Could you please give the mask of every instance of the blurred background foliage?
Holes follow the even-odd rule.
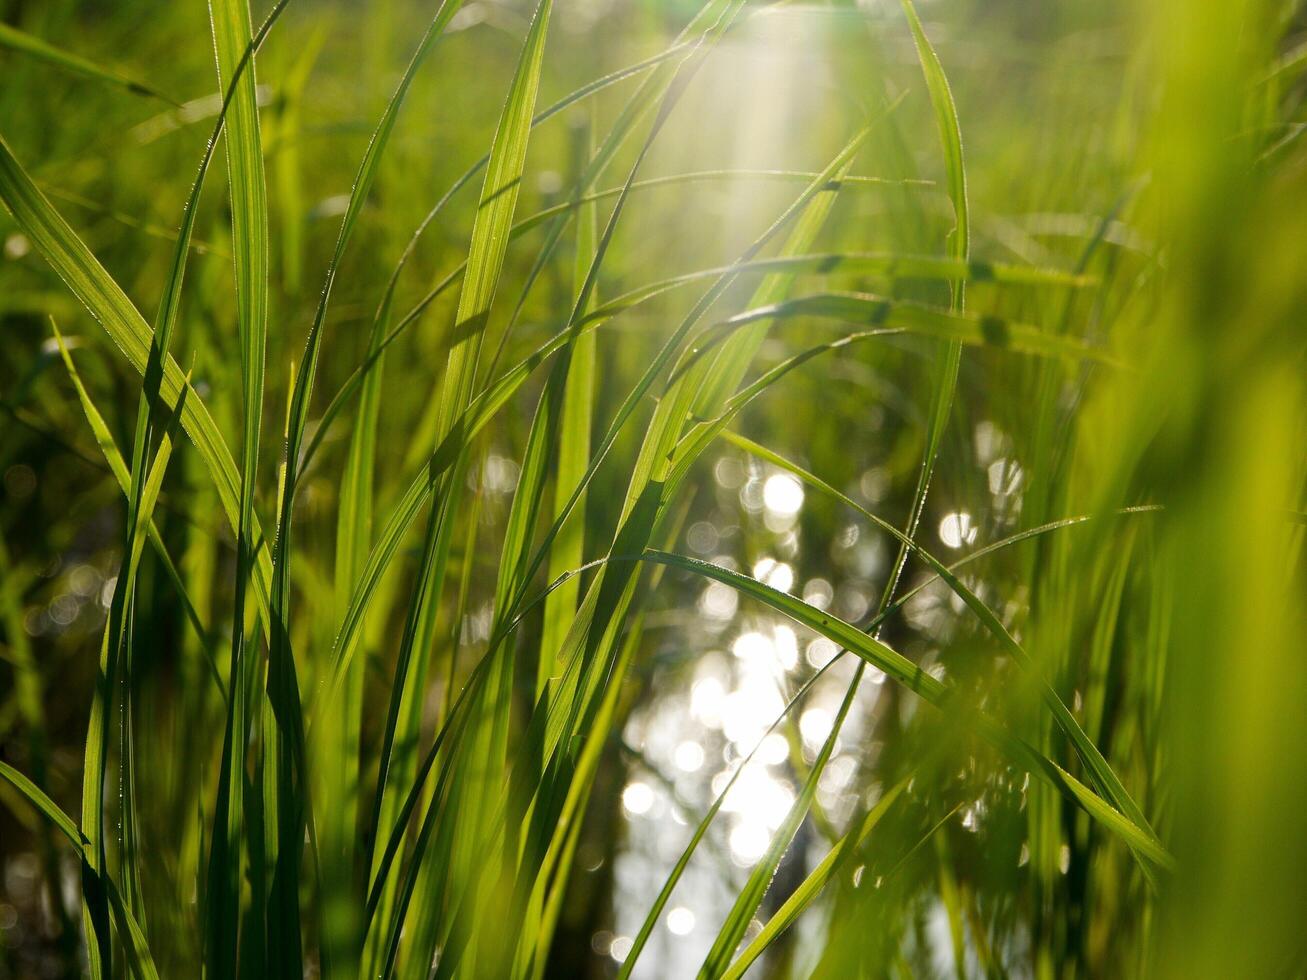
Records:
[[[1085,286],[968,282],[966,309],[1083,341],[1113,363],[1031,356],[993,345],[965,346],[916,540],[945,563],[1065,518],[1086,517],[989,552],[957,572],[1019,642],[1124,783],[1174,858],[1174,869],[1147,874],[1128,848],[1062,795],[976,738],[968,710],[935,710],[873,668],[862,678],[811,804],[743,938],[750,943],[832,846],[890,790],[903,792],[813,904],[752,966],[752,976],[1293,977],[1307,971],[1307,668],[1303,661],[1307,151],[1307,20],[1296,2],[928,0],[917,7],[949,79],[963,136],[973,259],[1088,275]],[[845,654],[768,735],[786,702],[840,651],[832,641],[716,581],[668,567],[628,614],[634,646],[585,811],[554,936],[535,968],[556,977],[613,976],[692,831],[743,757],[763,741],[687,868],[633,972],[648,978],[692,975],[800,791],[834,723],[857,661]],[[945,256],[955,221],[939,130],[910,29],[898,2],[752,4],[707,57],[651,148],[640,177],[733,171],[632,191],[597,280],[600,303],[650,281],[729,264],[800,192],[805,180],[756,171],[818,172],[869,121],[849,181],[810,251]],[[122,558],[124,498],[97,447],[49,327],[52,316],[119,447],[130,447],[141,380],[7,214],[0,218],[0,756],[76,815],[99,647]],[[155,310],[194,171],[219,105],[205,3],[0,0],[0,22],[156,88],[161,99],[93,80],[9,45],[0,46],[0,134],[28,173],[142,312]],[[199,975],[199,900],[225,714],[206,657],[227,680],[236,541],[201,462],[186,444],[175,454],[154,516],[209,636],[198,639],[170,580],[148,552],[137,583],[133,675],[139,879],[151,952],[163,976]],[[272,527],[291,372],[300,358],[359,158],[435,6],[415,0],[293,0],[256,58],[272,249],[264,430],[254,507]],[[488,148],[533,10],[518,1],[469,0],[453,18],[408,94],[328,307],[312,420],[366,356],[373,312],[410,235],[434,203]],[[855,624],[867,622],[894,571],[899,544],[853,509],[734,440],[716,440],[690,470],[666,548],[738,570]],[[937,340],[903,334],[821,355],[765,390],[732,426],[899,528],[913,510],[937,385]],[[491,637],[500,555],[543,372],[473,441],[421,715],[425,747]],[[881,639],[1086,782],[1081,764],[1011,655],[919,557],[910,557]],[[0,786],[0,976],[72,976],[82,971],[78,863],[8,782]],[[241,442],[241,380],[230,207],[221,152],[200,205],[174,353],[233,447]],[[343,610],[336,563],[337,515],[351,427],[337,423],[300,479],[290,633],[306,705],[322,680]],[[457,289],[446,291],[387,353],[373,487],[377,526],[430,453]],[[699,9],[691,0],[556,0],[536,109],[605,74],[662,52]],[[564,326],[576,294],[571,227],[505,330],[545,238],[535,229],[510,243],[486,339],[510,366]],[[533,131],[517,203],[518,219],[566,201],[591,147],[614,123],[635,78],[574,106]],[[357,750],[369,799],[420,542],[412,533],[367,617]],[[599,330],[592,418],[601,433],[699,292],[669,291]],[[585,560],[608,553],[654,403],[647,397],[596,473],[584,503]],[[466,255],[477,200],[469,189],[432,222],[398,282],[395,309],[407,309]],[[947,309],[948,282],[837,271],[800,277],[793,294],[848,288]],[[748,377],[847,331],[827,320],[794,316],[769,329]],[[513,740],[528,739],[542,620],[535,609],[514,638]],[[305,970],[316,972],[331,914],[305,927]],[[625,144],[597,186],[620,187],[639,140]]]

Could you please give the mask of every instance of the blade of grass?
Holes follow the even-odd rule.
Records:
[[[66,340],[55,330],[55,339],[84,414],[111,473],[125,496],[130,493],[130,473],[105,420],[91,399],[74,364]],[[217,667],[208,631],[202,622],[181,573],[168,552],[156,523],[152,519],[146,523],[146,532],[156,555],[177,592],[188,622],[200,640],[210,672],[222,696],[226,698],[226,691]]]
[[[901,5],[909,24],[930,97],[944,153],[949,196],[954,208],[955,226],[948,239],[948,252],[955,258],[966,261],[970,253],[970,227],[966,172],[961,131],[955,104],[943,65],[925,33],[912,0],[901,0]],[[953,293],[953,304],[959,311],[963,306],[963,288],[959,282]]]
[[[103,67],[84,57],[58,47],[8,24],[0,22],[0,46],[53,65],[65,71],[108,84],[134,94],[157,99],[175,107],[180,106],[178,102],[149,85],[131,78],[116,70]]]
[[[649,551],[640,560],[671,565],[732,587],[835,642],[931,703],[944,709],[952,705],[948,688],[941,682],[886,645],[836,617],[751,578],[701,560],[663,552]],[[973,713],[972,722],[981,734],[1034,774],[1048,780],[1125,841],[1142,861],[1164,870],[1171,865],[1171,858],[1158,842],[1059,767],[982,715]]]
[[[812,903],[831,878],[839,872],[852,854],[862,847],[873,829],[902,793],[910,780],[905,778],[893,786],[877,802],[831,849],[799,886],[791,893],[758,934],[721,974],[722,980],[739,980],[752,963],[789,927],[802,911]]]
[[[1074,338],[1049,333],[1030,325],[1012,322],[996,316],[953,313],[908,302],[900,302],[869,294],[851,293],[818,293],[740,313],[723,322],[730,327],[740,326],[759,320],[805,316],[812,316],[880,326],[895,326],[946,339],[951,343],[993,347],[1043,356],[1095,361],[1112,365],[1121,364],[1111,355]]]
[[[1058,726],[1072,743],[1099,790],[1130,819],[1145,836],[1151,837],[1157,846],[1161,846],[1142,811],[1126,790],[1115,772],[1057,694],[1041,675],[1035,662],[1007,630],[992,609],[931,553],[900,532],[891,524],[878,517],[832,486],[785,457],[742,436],[729,432],[724,434],[728,441],[763,460],[792,473],[802,481],[856,511],[868,520],[897,539],[928,566],[969,608],[1010,657],[1038,680],[1041,696]]]
[[[127,937],[126,948],[128,965],[133,975],[142,980],[158,980],[158,974],[143,933],[111,879],[101,876],[90,870],[89,857],[91,846],[73,821],[43,791],[20,772],[0,760],[0,776],[7,780],[33,807],[67,838],[81,858],[84,883],[91,883],[91,887],[102,886],[106,893],[105,904],[111,909],[119,932]]]
[[[230,672],[233,696],[229,699],[213,822],[207,889],[205,953],[218,976],[233,972],[241,957],[240,918],[243,836],[248,836],[251,862],[259,851],[254,839],[264,835],[264,826],[249,819],[244,792],[250,727],[264,712],[264,702],[259,690],[260,659],[257,646],[246,634],[247,591],[257,559],[254,507],[262,421],[269,290],[268,210],[253,58],[246,71],[235,77],[243,52],[250,49],[253,35],[247,0],[215,0],[209,7],[219,84],[233,83],[225,143],[231,212],[241,389],[242,442]],[[245,940],[252,950],[264,950],[270,959],[256,967],[298,976],[300,957],[298,899],[293,896],[291,915],[283,915],[280,928],[258,936],[268,925],[259,922]],[[252,887],[257,891],[256,904],[262,904],[263,876],[252,863]],[[254,782],[262,782],[264,753],[257,752],[254,763]],[[272,915],[276,915],[287,899],[274,885]],[[280,630],[272,608],[271,633],[275,637]],[[276,811],[264,818],[276,821]]]
[[[554,520],[558,518],[566,499],[581,482],[589,460],[595,391],[596,350],[594,334],[588,333],[572,339],[566,360],[559,362],[566,374],[554,484]],[[556,668],[556,660],[576,611],[580,582],[575,581],[549,597],[544,608],[535,696],[539,699]],[[582,563],[585,537],[585,497],[580,497],[574,507],[582,518],[563,525],[554,543],[549,560],[548,575],[551,580]],[[597,209],[593,201],[582,204],[577,219],[576,250],[573,268],[573,289],[580,296],[597,252]],[[592,109],[586,133],[593,134],[595,114]],[[582,314],[588,313],[596,298],[592,296]],[[593,147],[587,147],[587,154],[593,154]]]
[[[436,417],[438,443],[449,437],[471,401],[482,337],[498,285],[523,172],[552,5],[551,0],[542,0],[534,13],[494,135],[469,247],[467,267],[452,329],[459,338],[449,351]],[[382,751],[374,807],[374,826],[388,826],[390,812],[400,804],[400,789],[411,771],[411,752],[399,761],[403,779],[392,787],[393,746],[413,744],[421,718],[421,689],[426,677],[437,604],[452,536],[452,520],[458,506],[458,486],[451,481],[443,482],[444,498],[432,509],[404,629]],[[391,940],[386,943],[382,973],[387,975],[395,968],[400,924],[405,916],[410,893],[401,897],[392,915]],[[493,755],[502,741],[504,720],[490,722],[495,734],[483,729],[482,750]],[[475,835],[478,818],[476,802],[460,810],[465,832]],[[511,674],[504,670],[493,689],[506,693]],[[417,962],[430,963],[435,948],[416,951]],[[420,941],[425,946],[434,947],[434,930],[427,930]],[[508,709],[502,697],[497,715]],[[465,443],[454,451],[460,458],[465,451]]]
[[[88,311],[101,324],[135,370],[143,375],[148,365],[152,333],[144,319],[84,244],[34,185],[4,141],[0,137],[0,197],[31,242]],[[234,529],[239,521],[239,479],[233,458],[213,418],[198,395],[191,391],[186,399],[182,423],[213,478],[223,509]],[[164,405],[171,407],[179,401],[185,380],[177,363],[170,355],[165,362],[159,389]],[[263,541],[255,569],[256,597],[265,608],[271,571],[267,545]],[[255,540],[262,539],[256,527]]]

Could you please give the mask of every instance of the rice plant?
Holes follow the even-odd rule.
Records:
[[[1307,972],[1307,670],[1303,670],[1307,383],[1307,19],[1296,0],[1098,4],[533,0],[211,0],[206,4],[0,2],[0,777],[0,977],[1295,977]]]

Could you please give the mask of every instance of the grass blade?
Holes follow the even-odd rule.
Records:
[[[149,85],[131,78],[115,70],[103,67],[88,59],[58,47],[5,23],[0,23],[0,46],[53,65],[65,71],[121,88],[130,93],[157,99],[173,106],[179,106],[178,102]]]
[[[761,320],[807,316],[827,318],[882,327],[894,327],[946,339],[951,343],[984,346],[1047,357],[1067,358],[1074,361],[1087,360],[1113,365],[1120,363],[1108,353],[1094,348],[1077,339],[1046,332],[1034,326],[1009,321],[998,317],[949,312],[908,302],[900,302],[869,294],[847,293],[819,293],[743,312],[722,322],[725,326],[734,328]]]
[[[786,458],[744,437],[728,432],[728,440],[752,454],[794,474],[802,481],[855,510],[868,520],[894,537],[927,565],[971,610],[1012,659],[1038,679],[1041,696],[1058,726],[1072,743],[1101,792],[1135,824],[1141,834],[1152,838],[1157,847],[1161,845],[1143,813],[1092,740],[1088,737],[1059,696],[1038,673],[1038,669],[1031,657],[1010,634],[990,607],[933,555],[894,527],[827,483]]]
[[[0,197],[33,245],[82,304],[103,327],[134,369],[143,375],[148,365],[153,333],[123,291],[39,190],[0,136]],[[224,511],[233,528],[239,524],[239,478],[234,460],[215,422],[199,396],[191,391],[185,400],[182,424],[213,478]],[[170,408],[180,400],[185,378],[171,355],[165,360],[159,388],[163,404]],[[267,544],[262,542],[254,572],[255,596],[265,611],[271,572],[271,565]],[[263,541],[256,524],[254,538]]]
[[[126,906],[111,879],[99,875],[89,869],[90,843],[81,833],[76,824],[37,786],[23,774],[0,760],[0,776],[6,780],[43,816],[68,839],[82,859],[84,882],[91,883],[90,888],[101,884],[107,892],[106,904],[112,909],[119,932],[127,937],[127,960],[132,974],[141,980],[158,980],[158,974],[142,931]]]
[[[676,567],[725,584],[824,636],[884,673],[937,707],[948,708],[951,703],[949,691],[944,684],[889,647],[829,613],[812,607],[803,601],[741,574],[698,559],[662,552],[645,552],[642,560]],[[1055,764],[1005,732],[982,715],[975,715],[972,720],[981,734],[1034,774],[1047,779],[1128,844],[1145,861],[1160,868],[1170,867],[1171,859],[1159,843]]]
[[[835,845],[775,912],[763,928],[721,975],[722,980],[739,980],[752,963],[791,925],[801,912],[813,902],[830,879],[839,872],[854,852],[863,845],[871,832],[907,786],[908,780],[903,780],[892,787],[877,802]]]
[[[237,78],[237,68],[253,37],[247,0],[216,0],[209,7],[220,86],[232,78],[234,93],[228,112],[226,151],[231,209],[241,386],[242,442],[230,672],[233,696],[229,698],[223,749],[224,766],[219,776],[208,871],[206,948],[218,975],[235,971],[239,953],[239,916],[243,833],[262,836],[264,828],[245,820],[246,751],[251,723],[263,713],[263,700],[258,694],[259,660],[257,644],[252,647],[245,631],[247,590],[258,555],[254,510],[262,418],[269,289],[268,208],[253,64]],[[293,915],[283,918],[284,932],[269,933],[267,948],[273,969],[297,976],[300,957],[298,899],[295,895]],[[245,936],[252,949],[262,947],[262,936]],[[262,754],[256,758],[255,781],[262,780]],[[265,885],[261,875],[253,877],[252,888],[261,892]],[[282,893],[273,893],[274,909],[286,902]]]

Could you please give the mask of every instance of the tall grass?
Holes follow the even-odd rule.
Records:
[[[509,5],[213,0],[206,11],[0,7],[3,395],[0,528],[2,971],[96,976],[1297,976],[1307,967],[1301,908],[1307,781],[1303,648],[1304,398],[1302,14],[1273,0],[1126,7],[900,4]]]

